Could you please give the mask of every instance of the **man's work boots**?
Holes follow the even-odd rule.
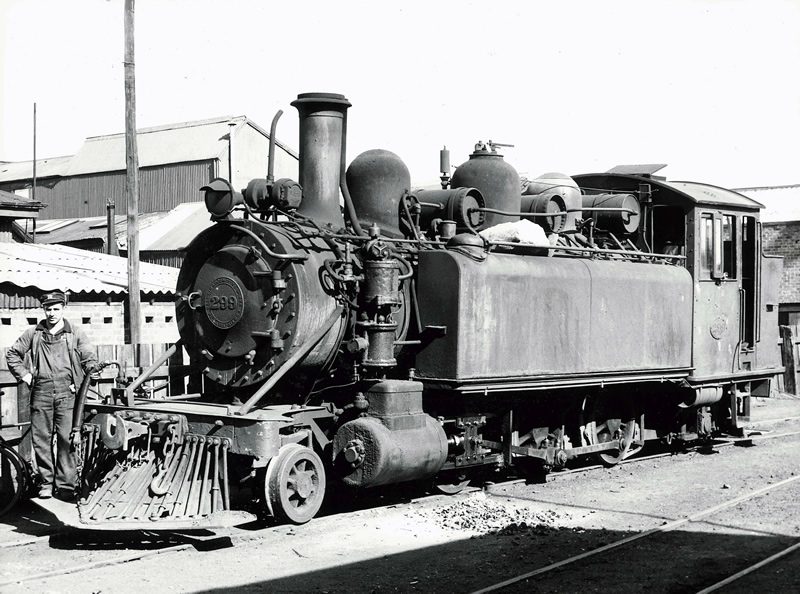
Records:
[[[39,490],[38,497],[42,499],[50,499],[53,495],[53,490],[52,486],[48,485],[43,485]]]

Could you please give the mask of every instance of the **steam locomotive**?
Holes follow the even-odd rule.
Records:
[[[369,150],[345,165],[348,99],[336,93],[305,93],[291,103],[299,112],[299,180],[274,179],[271,149],[267,175],[238,192],[225,179],[214,179],[202,190],[213,224],[190,244],[178,279],[176,313],[181,340],[203,378],[201,393],[174,399],[147,398],[141,388],[147,373],[101,402],[87,402],[78,424],[82,474],[75,526],[91,529],[217,527],[245,522],[258,512],[299,524],[318,513],[328,488],[353,489],[426,479],[445,492],[459,492],[475,473],[521,465],[559,468],[575,457],[595,456],[612,465],[639,451],[648,440],[692,440],[738,430],[753,396],[769,396],[772,377],[782,371],[777,348],[777,286],[782,260],[762,255],[758,204],[735,192],[700,183],[672,182],[655,175],[659,166],[625,166],[600,174],[546,176],[524,181],[492,142],[479,142],[468,159],[450,174],[449,153],[441,154],[442,188],[415,190],[403,160],[387,150]]]

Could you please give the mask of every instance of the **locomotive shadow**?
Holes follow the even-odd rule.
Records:
[[[421,592],[469,592],[490,586],[573,556],[637,534],[633,531],[513,525],[497,531],[453,542],[331,567],[296,573],[290,576],[200,591],[211,593],[279,592],[284,593],[324,592],[328,593]],[[674,531],[646,538],[561,569],[517,583],[501,590],[509,592],[633,592],[672,593],[695,592],[795,543],[796,537],[765,532],[759,535],[692,531]],[[793,591],[800,583],[800,557],[794,555],[766,567],[741,584],[756,584],[749,591]],[[712,527],[730,532],[736,530],[722,523]],[[344,551],[358,556],[364,552],[343,547]],[[313,554],[309,553],[308,563],[314,563]]]
[[[0,519],[0,531],[31,536],[42,536],[56,532],[62,527],[61,523],[57,521],[53,515],[43,510],[28,499],[23,499],[16,506]]]
[[[85,551],[127,550],[138,551],[155,550],[173,546],[187,544],[192,546],[198,552],[217,550],[234,546],[229,535],[217,535],[212,532],[203,530],[181,532],[149,531],[140,530],[112,531],[103,531],[81,530],[67,528],[62,531],[51,535],[49,541],[50,548],[58,550]]]
[[[204,529],[175,531],[128,530],[102,531],[77,529],[65,526],[52,514],[29,500],[22,500],[17,507],[2,518],[0,532],[48,538],[50,548],[58,550],[152,550],[182,544],[191,544],[196,551],[209,551],[233,546],[229,535],[220,535],[213,531]]]

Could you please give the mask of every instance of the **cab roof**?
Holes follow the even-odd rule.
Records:
[[[626,173],[607,173],[582,174],[572,176],[575,181],[583,190],[637,192],[640,183],[650,184],[656,202],[688,202],[694,205],[712,205],[751,211],[757,211],[764,208],[762,204],[740,193],[727,189],[704,183],[684,181],[669,181],[646,173],[637,175]]]

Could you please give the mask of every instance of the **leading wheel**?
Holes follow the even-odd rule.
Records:
[[[281,448],[278,454],[269,463],[265,483],[267,508],[273,517],[299,524],[307,522],[313,518],[320,509],[324,496],[326,484],[325,473],[321,458],[312,450],[298,444],[289,444]]]

